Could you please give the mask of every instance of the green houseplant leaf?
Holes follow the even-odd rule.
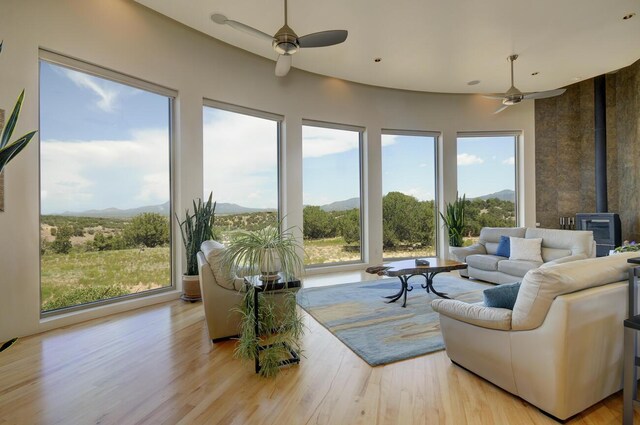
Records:
[[[463,244],[463,235],[465,224],[465,217],[466,195],[463,194],[463,198],[456,197],[456,201],[452,203],[447,203],[445,206],[445,215],[440,211],[440,215],[443,221],[443,225],[447,228],[449,239],[449,245],[453,247],[461,247]]]
[[[216,202],[211,201],[213,193],[211,192],[206,204],[200,199],[193,201],[193,214],[191,214],[187,208],[184,220],[181,221],[176,214],[176,218],[179,224],[186,255],[187,263],[187,269],[185,274],[189,276],[198,276],[197,253],[199,252],[201,244],[205,241],[213,238],[213,226],[215,222],[215,214]]]

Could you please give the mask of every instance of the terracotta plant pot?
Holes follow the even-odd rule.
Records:
[[[199,301],[202,299],[200,287],[199,276],[197,275],[193,276],[187,275],[182,275],[182,285],[183,293],[181,297],[184,301],[194,302]]]

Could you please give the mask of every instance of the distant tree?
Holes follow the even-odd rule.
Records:
[[[59,227],[55,239],[51,244],[51,250],[56,253],[61,254],[67,254],[71,251],[72,245],[70,239],[73,234],[73,228],[70,226]]]
[[[340,217],[339,224],[341,234],[345,240],[345,242],[349,244],[354,243],[359,243],[361,239],[360,222],[360,214],[359,209],[352,209],[347,211]]]
[[[333,237],[337,236],[337,223],[334,217],[330,214],[322,209],[318,206],[306,206],[303,210],[303,230],[304,238],[311,239],[317,239]]]
[[[138,246],[143,245],[149,248],[164,245],[169,243],[169,223],[168,218],[157,213],[143,213],[134,217],[129,224],[124,227],[124,239],[129,246]]]

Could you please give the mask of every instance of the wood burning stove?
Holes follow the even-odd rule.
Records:
[[[596,256],[600,257],[608,255],[609,251],[622,244],[621,237],[621,222],[618,214],[614,213],[578,213],[576,216],[577,230],[592,230],[596,244]]]

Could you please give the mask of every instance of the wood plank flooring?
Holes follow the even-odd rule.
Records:
[[[209,342],[201,303],[174,301],[80,324],[21,339],[10,349],[0,355],[0,424],[239,424],[341,424],[373,425],[392,424],[556,424],[534,407],[451,363],[444,351],[376,368],[370,367],[314,320],[305,314],[308,327],[304,342],[305,353],[300,365],[284,369],[276,379],[268,380],[254,375],[252,364],[233,359],[234,341],[213,344]],[[620,392],[570,420],[569,424],[621,424],[622,401]]]

